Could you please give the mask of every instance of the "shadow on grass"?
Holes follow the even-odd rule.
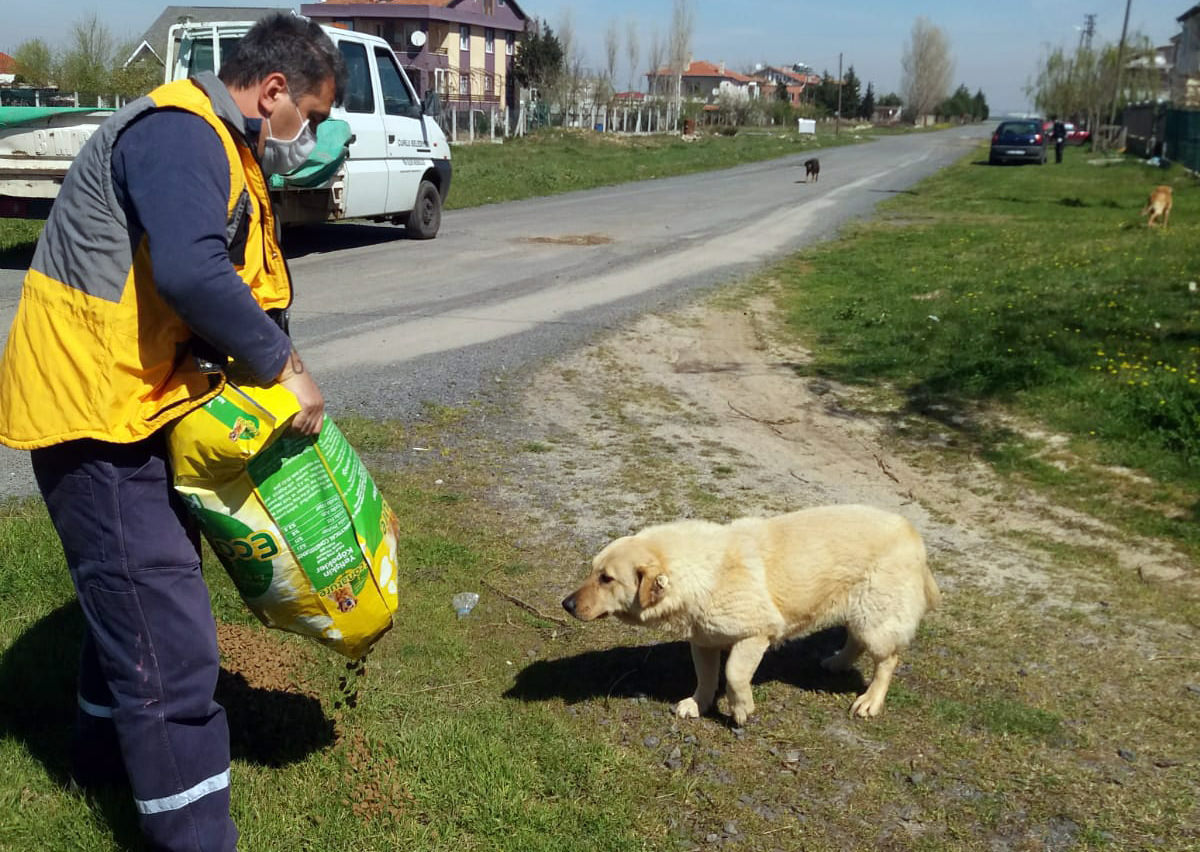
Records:
[[[70,785],[69,750],[76,709],[76,678],[79,650],[84,630],[83,616],[77,602],[71,601],[30,625],[0,656],[0,736],[16,740],[44,767],[51,778],[65,789]],[[233,758],[260,765],[278,767],[304,759],[307,755],[334,742],[334,726],[314,697],[251,687],[241,675],[220,671],[216,699],[227,709]],[[128,789],[110,788],[91,795],[88,799],[109,825],[118,843],[127,848],[139,848],[140,833]]]
[[[612,698],[630,698],[641,696],[664,703],[674,703],[692,694],[696,684],[689,646],[685,640],[586,652],[577,655],[532,663],[517,674],[515,684],[505,693],[505,697],[529,702],[561,699],[569,704]],[[830,673],[819,666],[820,660],[836,652],[845,641],[845,629],[833,628],[785,644],[768,652],[756,672],[753,683],[781,682],[812,692],[853,693],[866,688],[860,672]]]
[[[342,224],[320,224],[289,227],[283,231],[282,247],[287,258],[294,259],[313,254],[318,254],[369,247],[407,239],[406,230],[401,227],[384,224],[346,223]]]
[[[0,269],[17,270],[27,270],[31,263],[36,245],[36,240],[0,250]]]

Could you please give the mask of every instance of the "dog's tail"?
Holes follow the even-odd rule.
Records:
[[[940,605],[941,599],[941,592],[932,574],[926,564],[923,578],[925,599],[929,610],[935,609]]]

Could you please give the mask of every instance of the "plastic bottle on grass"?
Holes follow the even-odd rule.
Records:
[[[479,594],[472,592],[464,592],[455,595],[452,599],[452,604],[457,614],[458,618],[462,618],[468,615],[479,601]]]

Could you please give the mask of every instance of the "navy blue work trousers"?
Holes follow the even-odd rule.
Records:
[[[82,439],[32,451],[33,469],[61,543],[88,628],[80,660],[79,701],[81,755],[102,753],[100,749],[87,750],[87,740],[114,734],[145,836],[154,850],[235,850],[238,834],[230,816],[229,734],[224,709],[213,700],[219,669],[215,622],[195,540],[184,505],[172,486],[162,433],[140,442],[122,445]]]

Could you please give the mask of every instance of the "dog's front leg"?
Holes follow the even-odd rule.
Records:
[[[762,658],[770,643],[766,637],[755,636],[747,638],[735,643],[730,652],[726,667],[726,678],[730,704],[730,711],[736,725],[742,725],[755,708],[751,684],[752,678]]]
[[[697,678],[697,685],[694,695],[679,702],[674,709],[677,716],[681,718],[699,718],[712,704],[718,683],[721,648],[702,647],[692,642],[691,651]]]

